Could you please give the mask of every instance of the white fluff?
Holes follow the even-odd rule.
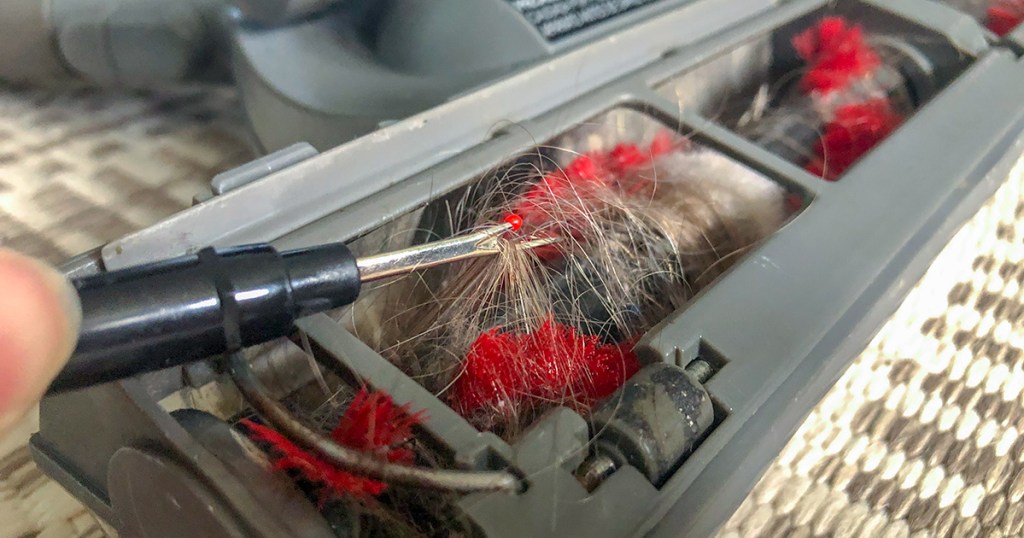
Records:
[[[715,206],[716,210],[725,218],[748,222],[758,230],[760,236],[766,237],[779,228],[787,214],[784,201],[785,190],[777,183],[720,153],[702,148],[694,148],[687,151],[674,151],[656,160],[656,171],[664,176],[656,178],[658,182],[690,182],[699,186]]]

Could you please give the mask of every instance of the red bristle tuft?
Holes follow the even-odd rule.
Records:
[[[666,129],[662,129],[657,132],[651,142],[649,147],[649,151],[651,158],[656,158],[664,155],[677,148],[680,144],[675,133]]]
[[[621,185],[622,180],[632,172],[650,164],[653,160],[675,149],[679,144],[674,133],[664,130],[656,134],[649,146],[645,150],[633,143],[620,143],[607,152],[593,152],[577,157],[563,169],[548,174],[526,191],[513,209],[515,215],[519,215],[532,234],[539,237],[552,236],[570,236],[580,242],[584,239],[579,233],[580,221],[587,221],[581,201],[587,201],[595,188],[615,186],[630,194],[638,189],[638,185]],[[556,245],[533,250],[541,259],[549,261],[558,257],[560,250]]]
[[[893,111],[887,99],[875,99],[838,108],[832,121],[826,125],[822,139],[815,146],[816,157],[805,167],[809,172],[829,180],[835,180],[859,158],[892,132],[904,119]]]
[[[1004,36],[1008,34],[1024,22],[1024,0],[998,0],[988,8],[987,15],[986,25],[991,31],[1000,36]]]
[[[649,162],[651,153],[643,151],[635,144],[627,143],[622,143],[615,146],[608,154],[609,169],[616,174],[621,174],[629,170],[635,169]]]
[[[639,369],[639,364],[629,345],[606,345],[595,336],[581,334],[573,328],[548,319],[537,330],[525,334],[492,330],[480,335],[470,348],[464,362],[464,370],[454,383],[450,397],[453,407],[465,417],[471,418],[481,413],[493,412],[501,416],[510,417],[538,404],[563,404],[585,409],[614,391]]]
[[[394,463],[413,464],[414,455],[411,449],[404,445],[412,439],[412,428],[423,419],[420,413],[411,413],[408,406],[397,406],[388,394],[379,391],[369,392],[363,387],[343,414],[337,427],[330,434],[334,441],[344,446],[374,455]],[[378,495],[387,489],[387,485],[337,468],[328,462],[298,446],[275,430],[249,420],[241,420],[253,441],[267,445],[275,468],[288,472],[295,472],[303,479],[317,486],[320,490],[321,502],[340,496],[348,495],[358,498]]]
[[[589,372],[578,381],[577,391],[583,397],[578,402],[577,407],[589,408],[599,400],[609,396],[625,383],[629,378],[639,370],[639,363],[636,356],[632,351],[633,343],[624,343],[616,345],[599,345],[593,349],[591,358],[586,361],[589,366]]]
[[[799,34],[792,39],[792,45],[809,66],[801,81],[802,88],[809,93],[815,91],[825,93],[845,89],[855,79],[869,75],[881,62],[877,53],[864,39],[862,28],[858,25],[849,25],[843,17],[828,17],[823,19],[815,26]]]
[[[364,387],[357,394],[342,416],[337,427],[331,433],[332,438],[339,444],[388,459],[390,461],[411,464],[413,455],[409,449],[402,446],[413,438],[412,428],[422,420],[422,414],[412,414],[408,406],[397,406],[389,395],[380,391],[369,392]]]
[[[346,495],[357,497],[377,496],[386,489],[386,485],[380,482],[360,477],[339,469],[294,444],[287,438],[272,429],[248,420],[242,420],[243,424],[254,441],[268,445],[275,469],[287,472],[295,472],[303,479],[320,487],[320,500],[324,502],[335,496]]]
[[[606,173],[599,165],[600,155],[581,155],[573,160],[569,165],[565,167],[562,174],[554,174],[555,177],[576,180],[597,180]]]

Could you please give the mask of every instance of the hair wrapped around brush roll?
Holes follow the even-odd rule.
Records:
[[[625,143],[579,155],[549,173],[506,174],[501,181],[485,182],[485,191],[473,190],[455,205],[450,219],[456,228],[486,225],[514,212],[524,218],[519,237],[558,237],[556,245],[531,251],[508,248],[493,258],[466,261],[392,286],[373,346],[478,427],[512,439],[539,414],[559,404],[585,413],[595,402],[613,392],[640,367],[631,349],[637,338],[690,300],[745,252],[777,228],[787,215],[781,187],[723,156],[690,143],[687,139],[663,130],[642,145]]]
[[[898,66],[902,53],[866,35],[860,25],[852,24],[841,17],[825,17],[814,26],[796,35],[790,44],[806,66],[796,84],[766,114],[739,127],[744,134],[780,156],[805,167],[809,172],[829,180],[836,180],[857,160],[899,126],[912,108],[911,91]]]

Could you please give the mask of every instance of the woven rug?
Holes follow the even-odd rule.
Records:
[[[723,531],[722,536],[766,536],[995,537],[1024,535],[1024,383],[1024,209],[1024,160],[982,210],[954,237],[892,318],[808,418]]]
[[[242,121],[232,93],[192,91],[131,96],[102,94],[90,91],[56,92],[24,91],[0,86],[0,244],[56,263],[155,222],[190,205],[192,198],[215,174],[252,158]],[[36,469],[25,444],[29,434],[36,430],[37,417],[29,417],[14,434],[0,440],[0,538],[104,536],[96,522],[71,496]]]
[[[1024,523],[1024,393],[1024,329],[1016,322],[1024,316],[1024,197],[1024,166],[1019,166],[997,194],[952,241],[892,319],[813,412],[724,529],[721,537],[790,536],[1020,536]],[[115,97],[86,91],[49,93],[0,88],[0,244],[57,262],[156,221],[188,205],[193,194],[216,173],[251,158],[245,132],[231,93],[198,91]],[[35,426],[31,416],[15,434],[0,440],[0,538],[102,536],[99,525],[70,496],[35,469],[23,443]]]

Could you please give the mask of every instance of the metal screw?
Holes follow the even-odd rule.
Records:
[[[685,370],[694,376],[699,383],[704,384],[715,372],[714,366],[702,359],[698,358],[690,362],[685,368]]]
[[[575,475],[582,485],[586,488],[588,492],[592,492],[601,483],[617,469],[617,465],[611,458],[604,454],[598,453],[584,461],[576,470]]]

